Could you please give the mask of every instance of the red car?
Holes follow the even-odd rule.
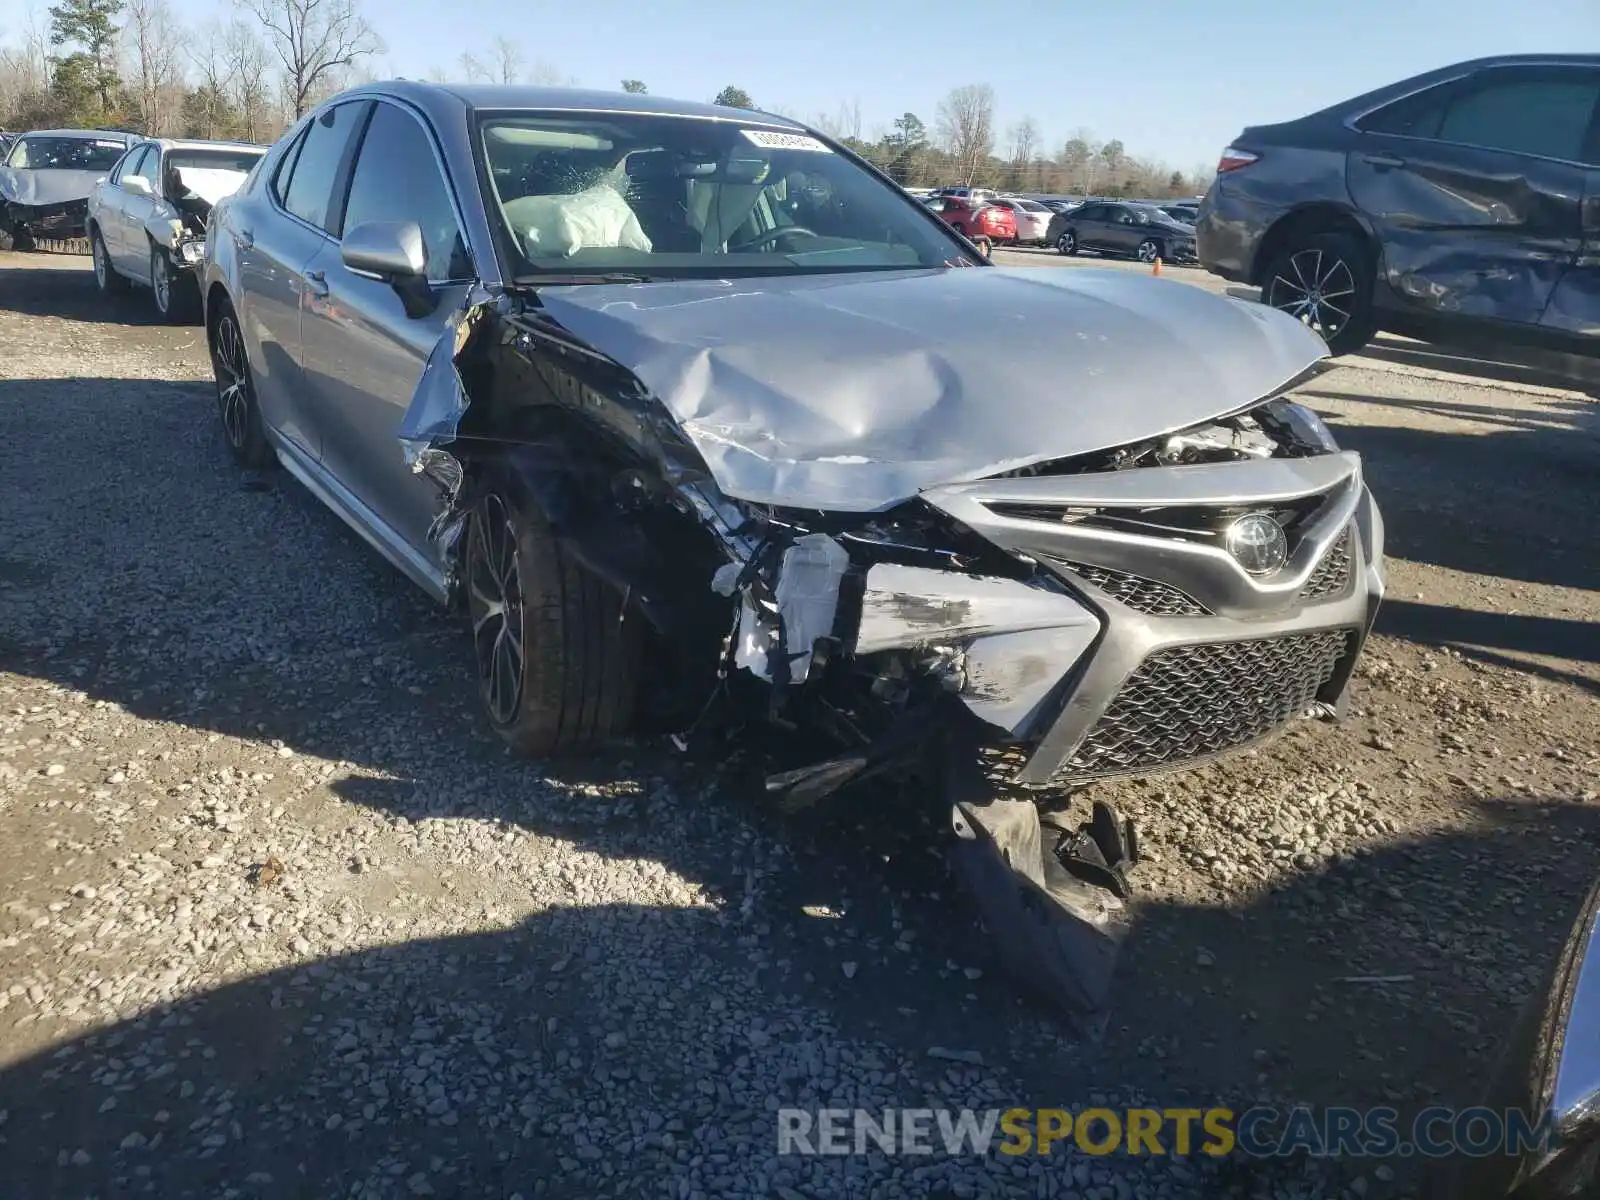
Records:
[[[1010,210],[987,202],[958,196],[936,195],[927,198],[924,203],[948,224],[968,238],[987,257],[995,244],[1015,241],[1017,237],[1015,216]]]

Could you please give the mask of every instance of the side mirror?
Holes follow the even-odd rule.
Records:
[[[152,185],[147,178],[137,175],[130,175],[122,178],[121,183],[123,189],[134,195],[149,197],[153,195]]]
[[[345,232],[341,244],[341,260],[353,272],[392,283],[425,276],[426,266],[425,246],[419,225],[415,222],[374,221],[363,223]]]
[[[408,317],[416,318],[428,315],[436,307],[436,300],[426,275],[426,250],[419,224],[409,221],[371,221],[355,226],[344,233],[341,243],[341,260],[352,273],[388,283],[400,298]]]

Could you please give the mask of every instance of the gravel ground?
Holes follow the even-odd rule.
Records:
[[[1600,560],[1593,495],[1600,445],[1594,400],[1514,368],[1455,374],[1444,356],[1389,341],[1316,380],[1305,395],[1363,455],[1390,522],[1392,592],[1344,725],[1304,724],[1266,749],[1185,774],[1094,789],[1140,821],[1151,860],[1139,869],[1140,911],[1106,1041],[1088,1047],[1012,993],[892,798],[857,797],[802,819],[779,820],[742,789],[651,744],[556,768],[508,760],[476,715],[464,635],[288,478],[240,476],[222,449],[199,331],[150,325],[140,297],[102,307],[80,259],[0,254],[0,461],[8,509],[0,569],[0,1168],[8,1200],[75,1196],[1079,1196],[1088,1198],[1411,1194],[1414,1164],[1297,1160],[1268,1166],[1056,1153],[1044,1160],[778,1157],[774,1108],[1246,1104],[1257,1099],[1406,1107],[1471,1099],[1501,1030],[1534,987],[1600,859],[1595,765],[1600,736]]]

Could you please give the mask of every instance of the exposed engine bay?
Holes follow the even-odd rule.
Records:
[[[463,310],[433,354],[400,433],[408,457],[445,495],[432,537],[445,548],[460,539],[483,458],[509,460],[535,493],[554,531],[583,566],[627,598],[627,619],[643,619],[660,651],[663,727],[685,748],[711,728],[738,728],[769,757],[765,794],[785,811],[813,806],[883,773],[935,762],[958,874],[1004,959],[1085,1030],[1103,1023],[1116,952],[1129,927],[1129,871],[1138,860],[1136,831],[1102,804],[1081,824],[1063,813],[1074,788],[1100,777],[1180,766],[1267,737],[1296,716],[1335,714],[1381,592],[1381,526],[1353,455],[1341,452],[1318,416],[1282,394],[1321,365],[1315,353],[1248,406],[1112,446],[982,472],[936,467],[952,483],[922,484],[930,465],[896,478],[871,474],[868,460],[801,452],[765,424],[760,464],[726,421],[711,426],[693,359],[671,369],[602,323],[589,327],[544,294],[541,303],[485,295]],[[882,501],[861,509],[775,503],[766,498],[785,477],[807,501],[837,488],[844,471]],[[752,390],[744,422],[767,392]],[[672,379],[681,399],[662,401]]]

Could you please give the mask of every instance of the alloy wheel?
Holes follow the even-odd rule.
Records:
[[[165,316],[169,313],[171,301],[171,277],[166,258],[158,249],[152,252],[151,276],[156,309]]]
[[[1143,263],[1153,263],[1159,256],[1159,246],[1152,240],[1147,239],[1140,244],[1137,251],[1138,260]]]
[[[495,723],[505,726],[515,720],[521,697],[524,664],[522,607],[523,601],[515,528],[502,498],[491,493],[475,512],[468,572],[468,607],[480,683],[488,710]]]
[[[92,242],[92,264],[97,285],[102,291],[106,289],[108,280],[109,266],[102,240],[97,235]]]
[[[218,324],[213,351],[214,370],[218,394],[218,400],[226,438],[233,449],[242,451],[248,434],[249,408],[249,368],[242,336],[233,315],[225,312]]]
[[[1344,259],[1318,248],[1298,251],[1287,259],[1288,272],[1277,271],[1268,283],[1265,298],[1268,305],[1291,314],[1328,340],[1335,337],[1351,319],[1356,288],[1355,275]]]
[[[1074,235],[1070,232],[1064,232],[1058,239],[1056,246],[1058,252],[1064,255],[1070,255],[1076,250],[1076,240]]]

